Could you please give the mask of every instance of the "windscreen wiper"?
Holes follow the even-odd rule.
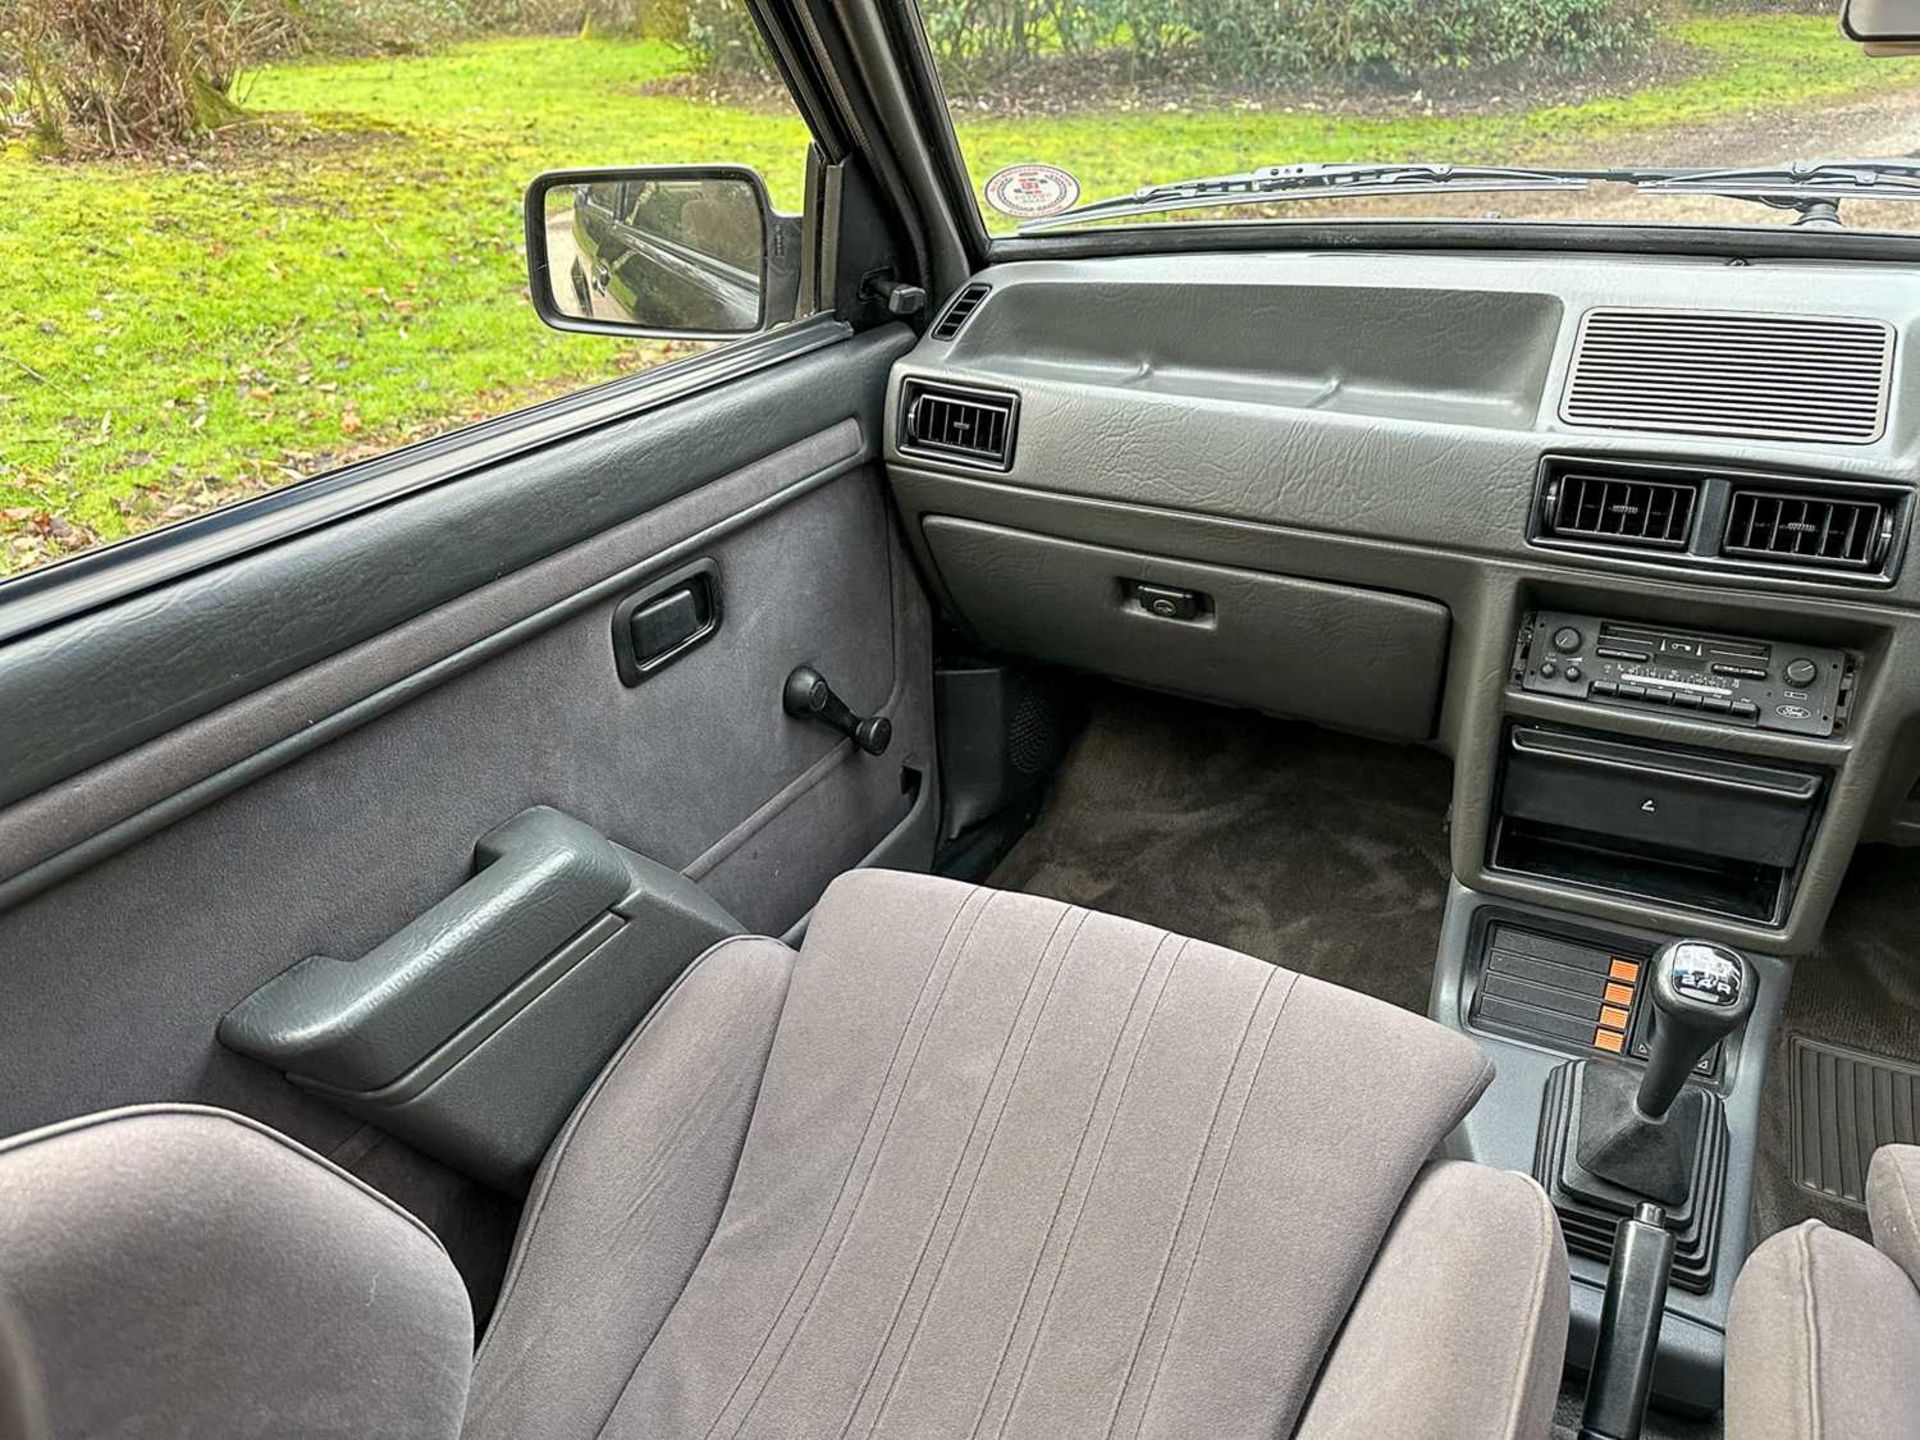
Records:
[[[1264,167],[1244,173],[1150,185],[1126,195],[1095,201],[1020,225],[1022,234],[1099,220],[1204,208],[1214,208],[1342,195],[1416,194],[1452,190],[1469,192],[1496,191],[1582,190],[1591,179],[1640,180],[1647,172],[1497,167],[1399,162],[1395,163],[1309,163]]]
[[[1851,199],[1920,200],[1920,161],[1898,158],[1794,163],[1763,167],[1709,170],[1676,170],[1638,181],[1637,190],[1647,193],[1703,194],[1753,201],[1801,213],[1795,225],[1839,227],[1838,202]]]

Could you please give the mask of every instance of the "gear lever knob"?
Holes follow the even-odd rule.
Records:
[[[1700,1059],[1714,1044],[1742,1026],[1751,1012],[1756,981],[1750,965],[1738,952],[1719,944],[1697,939],[1678,939],[1661,948],[1650,961],[1650,994],[1658,1017],[1647,1064],[1634,1104],[1644,1119],[1663,1120]]]

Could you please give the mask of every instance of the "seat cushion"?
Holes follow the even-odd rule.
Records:
[[[1726,1378],[1726,1436],[1732,1440],[1908,1440],[1920,1430],[1920,1293],[1900,1265],[1859,1239],[1812,1220],[1768,1238],[1746,1261],[1733,1289],[1727,1337]]]
[[[784,994],[726,1194],[703,1171],[697,1189],[719,1207],[689,1274],[646,1262],[622,1227],[672,1184],[639,1126],[594,1123],[593,1108],[633,1104],[670,1126],[714,1123],[688,1096],[608,1084],[587,1105],[532,1217],[500,1316],[479,1361],[469,1434],[508,1435],[493,1366],[603,1398],[604,1413],[546,1426],[545,1435],[1276,1435],[1290,1430],[1416,1173],[1488,1081],[1491,1066],[1469,1041],[1423,1019],[1224,949],[1055,902],[923,877],[867,871],[841,878],[822,901]],[[670,1001],[617,1066],[645,1066],[655,1046],[687,1052]],[[539,1284],[546,1226],[588,1226],[571,1243],[567,1285]],[[647,1292],[628,1318],[583,1293],[597,1286]],[[1496,1387],[1520,1359],[1487,1357]],[[569,1194],[602,1186],[609,1198],[583,1208]],[[736,1116],[738,1075],[717,1071]]]

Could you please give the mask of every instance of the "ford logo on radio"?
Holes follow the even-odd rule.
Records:
[[[1776,713],[1784,718],[1794,720],[1804,720],[1810,718],[1812,712],[1806,708],[1798,705],[1785,704],[1776,707]]]

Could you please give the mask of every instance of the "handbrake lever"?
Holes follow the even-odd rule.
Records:
[[[1578,1440],[1640,1440],[1649,1397],[1675,1246],[1664,1208],[1647,1201],[1618,1223]]]

